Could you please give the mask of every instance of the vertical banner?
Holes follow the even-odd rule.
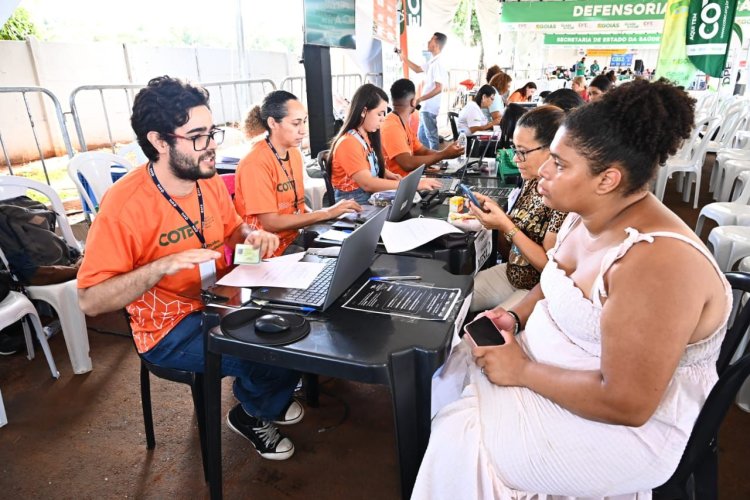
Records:
[[[398,0],[397,4],[400,39],[400,49],[403,54],[405,59],[408,59],[407,18],[407,13],[406,0]],[[409,76],[409,69],[408,65],[405,61],[403,64],[403,76],[408,79]]]
[[[656,68],[658,76],[666,78],[675,84],[687,88],[693,80],[697,72],[696,68],[689,60],[686,53],[686,39],[688,15],[690,0],[668,0],[664,20],[664,25]]]
[[[423,0],[402,0],[406,4],[407,20],[407,25],[420,26],[422,25],[422,6]]]
[[[373,0],[373,37],[390,44],[397,47],[399,43],[398,27],[397,0]]]
[[[737,5],[737,0],[691,0],[689,8],[686,44],[686,53],[691,62],[700,70],[713,77],[722,77],[726,64],[727,55],[730,43]]]

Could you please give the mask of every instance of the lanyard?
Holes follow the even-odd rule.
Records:
[[[356,129],[351,129],[348,133],[354,137],[360,142],[364,149],[366,153],[370,167],[371,175],[374,177],[379,177],[380,172],[380,168],[378,163],[377,156],[369,143],[362,136]]]
[[[406,135],[406,137],[407,143],[410,148],[412,147],[410,136],[408,132],[405,124],[403,120],[400,115],[399,115],[394,111],[391,112],[396,115],[403,128]]]
[[[155,174],[152,163],[149,163],[148,168],[149,175],[159,191],[172,206],[182,217],[186,222],[199,240],[203,249],[207,248],[205,237],[202,233],[202,230],[204,226],[205,219],[203,198],[199,184],[196,180],[196,189],[199,203],[201,231],[199,231],[195,224],[183,210],[171,197],[162,186]]]
[[[287,179],[292,186],[294,194],[294,207],[295,213],[299,213],[298,204],[298,197],[296,189],[296,184],[293,175],[293,171],[290,164],[291,177],[284,166],[283,161],[275,148],[268,137],[266,137],[265,141],[275,156],[279,164]],[[286,155],[289,155],[288,151]]]

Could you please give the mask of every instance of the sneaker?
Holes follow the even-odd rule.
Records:
[[[294,452],[294,445],[289,439],[280,434],[276,426],[271,422],[263,421],[247,414],[240,405],[240,403],[230,410],[227,416],[227,423],[230,429],[244,437],[250,441],[258,452],[261,457],[271,460],[285,460],[291,457]]]
[[[304,409],[301,403],[297,400],[293,398],[289,405],[284,413],[283,418],[278,420],[274,420],[273,423],[279,425],[290,425],[295,424],[301,421],[304,415]]]

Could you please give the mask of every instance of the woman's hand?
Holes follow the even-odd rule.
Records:
[[[418,186],[418,190],[430,190],[439,189],[443,186],[440,180],[436,178],[424,178],[420,180]]]
[[[478,193],[474,193],[477,198],[482,204],[481,208],[470,202],[469,207],[471,212],[480,222],[486,229],[497,229],[504,233],[510,231],[515,225],[499,205],[490,198]]]
[[[399,182],[402,178],[403,177],[399,174],[394,173],[387,169],[386,169],[384,174],[384,178],[390,180],[399,180]]]
[[[472,353],[475,358],[475,363],[479,366],[486,377],[493,383],[500,386],[522,386],[522,374],[525,368],[532,362],[521,348],[511,330],[499,329],[505,341],[504,345],[496,346],[479,346],[472,349]],[[510,317],[512,325],[515,321],[509,314],[503,314],[501,321],[505,324],[504,317]],[[498,323],[493,318],[493,323]]]
[[[360,212],[362,211],[362,207],[354,200],[349,200],[345,199],[340,201],[329,207],[321,209],[322,212],[325,213],[328,220],[335,218],[343,214],[349,213]]]

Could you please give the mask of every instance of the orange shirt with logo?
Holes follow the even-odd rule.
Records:
[[[332,173],[331,180],[334,188],[347,192],[354,191],[360,187],[352,177],[357,172],[363,170],[370,172],[370,165],[367,152],[357,137],[347,133],[335,143],[332,153]],[[365,142],[369,145],[369,137],[364,137]]]
[[[386,163],[386,168],[392,172],[406,177],[410,172],[405,170],[396,162],[395,157],[404,153],[416,154],[423,147],[413,130],[407,125],[402,122],[399,116],[394,113],[389,113],[381,127],[381,138],[383,155]]]
[[[284,164],[288,178],[267,142],[263,140],[255,144],[249,154],[241,160],[236,171],[234,204],[237,212],[252,228],[263,229],[258,215],[266,213],[295,214],[295,189],[297,196],[297,202],[300,213],[305,213],[303,175],[303,158],[299,149],[293,147],[288,150],[289,158]],[[297,238],[298,230],[284,230],[276,233],[280,240],[280,245],[274,255],[280,255]]]
[[[169,203],[157,189],[144,165],[135,169],[114,184],[103,198],[99,211],[88,234],[84,259],[78,274],[78,288],[85,289],[101,283],[110,278],[130,272],[163,257],[186,250],[201,248],[201,243],[182,217]],[[172,275],[165,276],[153,287],[127,306],[137,350],[142,353],[149,351],[178,323],[189,313],[203,308],[200,298],[201,281],[199,267],[195,267]],[[221,251],[225,241],[243,221],[235,211],[225,185],[218,175],[208,179],[199,180],[204,204],[205,220],[201,230],[198,196],[195,188],[189,195],[172,197],[203,234],[208,248]],[[218,276],[222,275],[227,266],[223,256],[215,261]]]

